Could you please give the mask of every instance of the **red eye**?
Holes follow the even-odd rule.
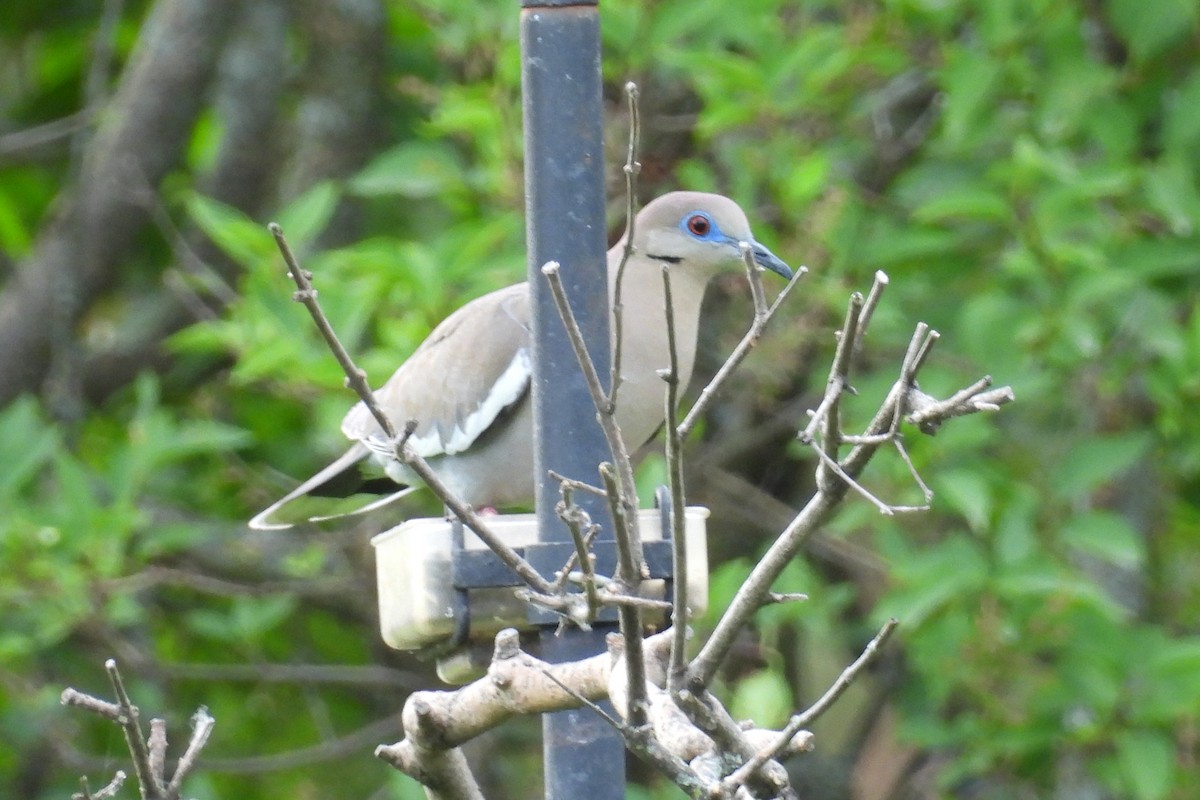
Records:
[[[707,217],[701,214],[694,214],[687,219],[686,226],[688,231],[697,236],[704,237],[711,231],[711,222]]]

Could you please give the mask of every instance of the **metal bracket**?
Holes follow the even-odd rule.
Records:
[[[523,586],[519,578],[488,549],[466,550],[464,542],[464,526],[455,516],[452,521],[451,573],[454,601],[455,630],[449,645],[456,647],[467,643],[470,632],[470,591],[476,589]],[[643,541],[643,548],[648,578],[665,580],[669,599],[673,577],[673,550],[671,541],[670,506],[667,487],[663,486],[656,492],[656,505],[660,508],[661,541]],[[576,552],[573,542],[538,542],[515,548],[541,575],[551,576],[561,569]],[[614,575],[617,565],[616,544],[611,538],[593,542],[596,574]],[[526,616],[533,625],[556,625],[559,621],[559,615],[531,605]],[[601,610],[597,622],[616,622],[616,608],[609,607]]]

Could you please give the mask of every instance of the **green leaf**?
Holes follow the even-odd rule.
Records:
[[[784,200],[789,207],[802,207],[813,200],[825,189],[831,167],[828,154],[822,151],[818,151],[809,154],[793,164],[783,177]]]
[[[1002,62],[977,51],[964,49],[949,53],[941,74],[941,81],[945,91],[944,121],[946,138],[950,144],[959,146],[978,137],[987,127],[993,105],[994,91],[1000,80],[1002,72]]]
[[[376,196],[397,195],[413,199],[420,199],[436,197],[464,183],[463,169],[452,149],[444,143],[424,141],[409,141],[394,147],[378,156],[349,181],[349,191],[360,196]]]
[[[1145,171],[1145,190],[1149,204],[1169,226],[1172,232],[1180,236],[1191,236],[1200,226],[1200,192],[1196,186],[1191,166],[1183,155],[1164,159],[1158,164]]]
[[[234,599],[228,612],[222,613],[214,609],[198,609],[187,616],[188,623],[193,630],[218,640],[247,644],[260,637],[276,626],[293,613],[297,605],[296,598],[291,595],[281,594],[271,596],[250,598],[240,597]]]
[[[1079,497],[1122,475],[1147,454],[1153,442],[1152,436],[1149,432],[1138,431],[1097,437],[1080,442],[1071,449],[1060,466],[1053,488],[1057,494],[1065,498]]]
[[[978,548],[962,537],[954,537],[923,552],[914,552],[905,563],[893,564],[893,579],[897,587],[887,595],[872,612],[872,618],[880,622],[890,617],[897,617],[906,631],[915,631],[929,619],[939,614],[948,607],[960,603],[978,592],[987,580],[987,566]]]
[[[340,193],[332,181],[323,181],[314,185],[280,211],[275,220],[281,227],[293,250],[298,250],[308,243],[316,239],[326,227],[340,199]]]
[[[1128,246],[1116,252],[1112,260],[1117,267],[1126,269],[1148,279],[1196,275],[1200,270],[1200,238],[1167,238],[1141,239],[1131,241]]]
[[[1071,517],[1060,532],[1061,539],[1068,545],[1100,557],[1118,566],[1132,569],[1140,566],[1144,558],[1144,544],[1139,534],[1123,517],[1108,511],[1093,511]]]
[[[1163,134],[1164,147],[1168,153],[1187,154],[1195,157],[1195,148],[1200,142],[1200,68],[1193,66],[1191,73],[1183,83],[1173,94],[1165,111]]]
[[[1171,737],[1162,732],[1150,730],[1119,731],[1115,737],[1117,756],[1129,795],[1134,800],[1158,800],[1167,796],[1174,781],[1176,770],[1175,747]]]
[[[936,483],[937,496],[944,500],[967,520],[972,530],[979,532],[989,529],[993,505],[992,491],[986,480],[977,471],[967,470],[958,470],[941,474]]]
[[[49,425],[39,412],[38,404],[32,397],[24,396],[19,398],[0,414],[0,462],[6,466],[0,472],[0,497],[11,498],[24,487],[39,470],[48,463],[59,444],[57,429]]]
[[[31,242],[31,234],[21,215],[21,203],[8,192],[0,190],[0,250],[12,257],[25,254],[29,249]]]
[[[1200,9],[1193,0],[1158,0],[1148,3],[1143,0],[1110,0],[1108,5],[1109,18],[1117,31],[1128,44],[1135,61],[1142,62],[1149,60],[1176,42],[1187,36],[1196,24]]]
[[[1011,202],[990,188],[978,186],[967,186],[938,195],[914,209],[912,216],[915,221],[926,223],[939,223],[959,219],[998,222],[1009,220],[1012,216]]]
[[[1159,635],[1151,639],[1151,643],[1137,649],[1137,664],[1144,667],[1144,677],[1138,683],[1139,691],[1133,703],[1133,719],[1144,723],[1172,725],[1200,713],[1200,638],[1167,638],[1167,634],[1156,631]]]
[[[274,241],[264,225],[259,224],[231,206],[193,192],[186,197],[185,207],[192,221],[222,250],[235,261],[248,268],[253,268],[268,260],[275,248]]]
[[[772,670],[762,670],[737,682],[729,709],[736,718],[753,720],[758,727],[780,727],[785,724],[794,702],[790,688],[779,672]]]

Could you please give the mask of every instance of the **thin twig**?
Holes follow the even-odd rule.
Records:
[[[865,300],[858,327],[858,341],[860,345],[865,337],[866,333],[875,311],[889,282],[889,278],[886,273],[878,269],[875,274],[873,284]]]
[[[849,382],[849,370],[859,331],[859,320],[864,301],[862,294],[855,291],[851,296],[846,316],[827,383],[825,409],[823,417],[814,420],[821,429],[819,447],[825,457],[818,466],[816,481],[821,490],[829,491],[834,484],[829,463],[837,463],[841,439],[840,400]]]
[[[634,596],[624,594],[600,593],[598,598],[601,605],[618,607],[629,606],[655,613],[670,612],[673,605],[667,601],[650,598]]]
[[[662,274],[669,361],[669,368],[660,374],[666,384],[665,399],[666,457],[671,508],[670,515],[673,570],[672,575],[672,636],[666,688],[672,694],[678,690],[685,676],[687,633],[689,622],[687,541],[684,533],[685,503],[683,476],[682,437],[676,424],[679,387],[679,371],[674,310],[669,267],[664,265]],[[756,299],[756,323],[759,318],[757,307],[760,297]]]
[[[123,710],[119,705],[102,700],[93,696],[68,687],[61,693],[60,702],[64,705],[78,707],[96,714],[116,723],[121,724],[123,720]]]
[[[618,392],[621,382],[623,312],[622,297],[623,280],[627,264],[635,250],[634,241],[637,206],[637,181],[641,168],[639,160],[640,132],[639,90],[636,83],[629,81],[625,85],[630,118],[627,157],[623,170],[626,184],[626,225],[623,250],[614,281],[612,306],[613,336],[613,350],[610,372],[609,391],[606,404],[607,414],[615,413]]]
[[[621,483],[612,464],[605,462],[599,465],[599,472],[606,489],[614,531],[614,537],[618,560],[618,569],[615,577],[623,594],[636,595],[640,586],[642,565],[640,539],[637,529],[637,510],[629,505],[622,493]],[[632,725],[639,727],[646,722],[646,669],[642,641],[640,612],[636,607],[618,606],[620,628],[625,641],[625,658],[628,688],[628,716]]]
[[[754,314],[754,322],[759,323],[766,315],[767,307],[762,279],[762,274],[765,270],[755,262],[752,244],[743,241],[738,243],[740,253],[746,272],[747,278],[751,291]]]
[[[891,618],[864,649],[858,658],[842,672],[834,683],[809,709],[792,717],[771,746],[762,750],[726,778],[725,783],[732,787],[743,785],[767,762],[782,755],[788,748],[796,734],[808,727],[840,697],[863,669],[877,657],[880,649],[891,635],[898,623],[895,618]]]
[[[925,498],[925,505],[921,508],[928,509],[935,494],[921,476],[911,458],[902,438],[898,434],[893,440],[893,444],[902,460],[909,472],[910,476],[917,485]]]
[[[594,712],[616,730],[627,736],[631,731],[631,726],[611,715],[600,706],[580,693],[562,681],[544,666],[539,666],[539,671],[566,694],[583,706]]]
[[[547,472],[550,479],[569,486],[574,490],[580,491],[584,491],[599,497],[605,497],[606,493],[603,488],[575,479],[566,476],[550,468]]]
[[[541,671],[543,675],[583,706],[594,712],[621,734],[629,749],[652,766],[656,767],[665,775],[682,788],[689,791],[708,788],[698,774],[684,761],[667,750],[647,726],[635,726],[614,717],[606,712],[603,708],[561,681],[548,670],[542,666]]]
[[[178,797],[184,780],[194,770],[200,753],[205,746],[215,724],[215,720],[209,713],[206,707],[201,706],[191,718],[193,733],[185,753],[180,759],[168,787],[171,797]]]
[[[80,777],[81,792],[72,795],[72,800],[107,800],[116,796],[127,778],[127,774],[122,770],[117,770],[112,779],[107,785],[94,793],[90,791],[89,784],[86,776]]]
[[[807,601],[810,597],[804,593],[789,593],[769,592],[765,600],[764,605],[775,604],[782,604]]]
[[[140,726],[138,709],[132,703],[126,690],[115,660],[109,658],[104,665],[117,698],[122,714],[120,723],[133,761],[135,776],[143,788],[143,792],[153,796],[162,796],[164,788],[162,774],[154,774],[149,751]]]
[[[608,404],[594,361],[590,357],[587,345],[569,302],[560,276],[560,264],[551,260],[541,268],[547,280],[550,290],[595,408],[601,428],[614,459],[616,483],[621,506],[626,510],[626,523],[629,530],[634,563],[630,565],[622,564],[622,569],[634,568],[634,572],[625,572],[621,577],[632,585],[637,582],[643,560],[641,540],[638,530],[636,491],[631,461],[613,413],[607,410]]]
[[[757,314],[750,328],[710,382],[704,388],[678,428],[681,438],[686,438],[721,389],[759,340],[764,329],[799,281],[808,271],[806,267],[800,266],[795,272],[792,278],[779,294],[761,319]]]
[[[22,151],[48,145],[73,136],[81,129],[91,124],[92,120],[96,115],[97,109],[87,107],[52,121],[2,135],[0,135],[0,159],[10,159]]]
[[[831,458],[822,447],[813,447],[820,461],[820,467],[827,469],[839,478],[850,488],[876,507],[880,513],[889,516],[895,513],[891,505],[877,497],[854,478],[845,472],[839,463]]]
[[[409,421],[405,437],[399,436],[393,422],[381,409],[367,381],[365,372],[357,366],[338,338],[317,299],[317,293],[311,282],[311,274],[300,267],[279,225],[271,222],[268,227],[275,239],[297,289],[293,299],[306,307],[326,343],[346,375],[347,383],[357,394],[394,447],[396,458],[409,467],[440,500],[496,554],[498,558],[535,591],[548,594],[554,591],[553,585],[539,574],[532,566],[494,532],[473,509],[450,490],[423,458],[407,445],[407,436],[412,433],[413,423]]]
[[[745,736],[745,732],[732,717],[724,706],[705,690],[692,691],[687,689],[671,694],[676,704],[699,729],[713,740],[719,752],[730,753],[746,760],[754,758],[759,752]],[[782,766],[776,762],[765,763],[750,776],[752,796],[796,800],[795,792],[789,787],[787,774]]]
[[[794,728],[792,733],[809,726],[831,706],[846,690],[864,668],[874,661],[883,645],[890,637],[898,624],[897,618],[889,618],[855,661],[847,667],[824,694],[806,710],[794,718],[789,724],[788,729]]]
[[[794,558],[804,543],[828,518],[840,499],[836,493],[818,491],[792,520],[755,566],[719,619],[713,631],[691,663],[688,679],[689,686],[708,686],[741,633],[761,606],[761,599],[770,592],[772,583]]]
[[[584,596],[577,593],[563,593],[545,594],[536,592],[527,588],[514,589],[513,594],[517,599],[558,615],[560,627],[569,623],[574,625],[583,631],[592,631],[591,623],[595,613]]]
[[[907,405],[909,407],[906,419],[927,434],[934,434],[943,422],[954,417],[984,411],[996,411],[1002,405],[1013,401],[1016,397],[1009,386],[988,390],[991,385],[991,376],[986,376],[975,383],[961,390],[945,400],[939,401],[915,391],[909,394]]]
[[[594,621],[599,605],[597,597],[594,564],[588,541],[591,537],[584,531],[593,532],[596,528],[586,511],[574,503],[572,489],[564,483],[560,483],[561,500],[556,506],[557,515],[566,525],[574,543],[576,560],[581,569],[588,610],[588,623]],[[563,576],[569,574],[570,564],[566,564],[562,571]]]

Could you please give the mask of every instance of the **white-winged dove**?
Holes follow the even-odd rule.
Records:
[[[418,422],[409,443],[465,502],[477,507],[530,503],[534,493],[531,401],[528,396],[531,377],[531,313],[528,283],[519,283],[470,301],[443,321],[375,394],[380,406],[399,430],[410,420]],[[669,264],[681,385],[688,385],[695,359],[701,304],[707,283],[716,273],[741,261],[740,242],[749,242],[756,263],[788,278],[793,274],[786,264],[753,239],[746,216],[736,203],[720,195],[676,191],[648,203],[636,217],[634,247],[622,280],[622,379],[615,416],[628,446],[637,448],[651,437],[664,421],[664,384],[657,372],[669,365],[662,267]],[[382,506],[413,490],[414,475],[392,456],[392,446],[361,401],[345,417],[341,430],[354,443],[346,453],[252,519],[249,526],[259,529],[286,528],[298,520],[278,517],[283,507],[306,495],[342,496],[363,489],[379,491],[381,478],[369,479],[364,467],[383,471],[389,494],[348,513],[357,513]],[[625,242],[623,238],[607,254],[610,303]]]

